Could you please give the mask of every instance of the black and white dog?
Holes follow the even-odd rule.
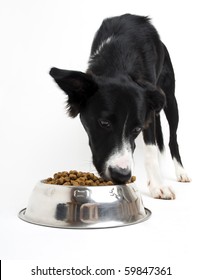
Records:
[[[135,149],[135,139],[141,131],[145,144],[145,162],[148,179],[148,185],[153,198],[174,199],[175,195],[171,188],[164,185],[160,173],[158,158],[158,149],[163,152],[164,146],[159,113],[163,108],[169,124],[170,134],[169,147],[176,171],[178,181],[187,182],[189,179],[183,167],[179,152],[177,140],[178,114],[177,102],[174,95],[175,87],[174,73],[169,54],[165,46],[161,41],[157,32],[150,22],[148,17],[127,14],[111,18],[104,20],[95,37],[92,46],[88,69],[85,73],[52,68],[50,74],[59,86],[68,96],[68,109],[70,117],[75,117],[80,113],[80,118],[89,138],[89,143],[92,153],[94,165],[101,176],[116,183],[126,183],[131,176],[133,168],[133,153]]]

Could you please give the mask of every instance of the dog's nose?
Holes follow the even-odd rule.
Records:
[[[131,170],[127,168],[125,169],[117,167],[115,168],[109,167],[110,176],[113,182],[118,184],[125,183],[131,178]]]

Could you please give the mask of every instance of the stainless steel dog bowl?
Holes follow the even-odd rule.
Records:
[[[39,225],[63,228],[103,228],[129,225],[145,221],[151,215],[151,211],[145,208],[144,208],[140,194],[134,183],[124,185],[102,186],[81,186],[81,187],[46,184],[41,181],[36,184],[26,208],[20,211],[19,216],[22,220]]]

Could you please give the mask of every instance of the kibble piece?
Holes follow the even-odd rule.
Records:
[[[69,176],[65,176],[64,178],[65,182],[69,182],[70,180]]]
[[[79,186],[79,183],[77,181],[71,180],[71,184],[74,186]]]
[[[113,182],[112,181],[108,181],[107,184],[108,185],[113,185]]]
[[[65,183],[65,181],[63,177],[62,177],[58,179],[59,184],[61,184],[61,185]]]
[[[51,182],[52,180],[52,178],[50,177],[46,179],[47,182]]]
[[[71,173],[70,173],[69,177],[71,180],[75,180],[77,177],[75,174]]]
[[[97,186],[98,186],[100,182],[99,181],[98,179],[94,181]]]
[[[92,173],[87,173],[87,177],[89,180],[93,180],[94,176]]]
[[[71,174],[77,175],[78,172],[76,170],[72,170],[68,173]]]
[[[81,179],[83,178],[78,178],[77,181],[80,186],[85,186],[85,180]]]
[[[92,180],[86,180],[85,184],[89,186],[91,186],[93,182]]]
[[[63,177],[65,177],[69,175],[67,171],[63,171],[62,174]]]
[[[43,181],[43,183],[52,184],[56,185],[56,180],[53,179],[53,180],[49,182]]]
[[[133,182],[137,181],[136,180],[136,176],[132,176],[130,181]]]
[[[77,175],[78,179],[79,178],[83,176],[83,173],[82,172],[78,172]]]
[[[58,173],[55,173],[54,175],[54,179],[56,179],[60,177]]]
[[[59,185],[63,185],[64,183],[64,182],[63,178],[59,178],[55,180],[56,184]]]

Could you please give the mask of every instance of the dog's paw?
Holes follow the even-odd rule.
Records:
[[[177,172],[176,174],[178,183],[179,182],[191,182],[191,178],[187,175],[186,171],[182,168],[181,172]]]
[[[164,187],[166,186],[158,187],[153,187],[149,186],[150,192],[153,198],[160,199],[171,200],[175,199],[175,194],[172,188],[170,187]]]
[[[191,180],[189,176],[187,174],[183,166],[178,162],[174,159],[174,163],[176,172],[177,181],[180,182],[191,182]]]

